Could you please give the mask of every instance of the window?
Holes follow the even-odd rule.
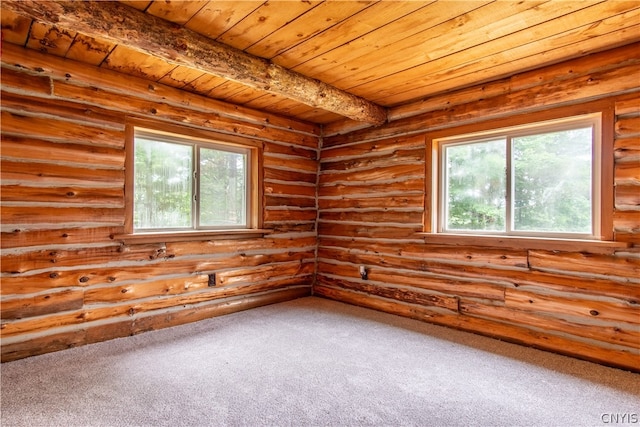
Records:
[[[434,214],[432,229],[440,233],[496,235],[591,239],[600,237],[600,172],[601,132],[600,113],[477,133],[441,138],[433,141],[435,169],[439,173],[434,178]]]
[[[131,234],[254,229],[258,228],[258,160],[259,148],[254,145],[225,141],[218,134],[189,129],[173,128],[169,131],[135,126],[130,126],[129,131],[126,190],[127,194],[127,232]]]

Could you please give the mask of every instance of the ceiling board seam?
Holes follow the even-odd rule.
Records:
[[[323,1],[287,21],[267,34],[263,36],[258,40],[243,48],[242,51],[248,53],[248,50],[258,44],[263,40],[269,37],[282,28],[288,25],[298,19],[305,14],[313,10],[325,2]],[[252,14],[262,7],[269,4],[269,1],[266,1],[263,3],[232,26],[216,37],[216,41],[219,41],[226,34],[233,29],[247,18]]]
[[[203,5],[186,21],[183,25],[184,27],[188,27],[187,26],[193,18],[201,12],[210,2],[208,0],[207,2],[203,2]],[[148,7],[147,8],[148,10]],[[146,10],[145,11],[146,13]]]
[[[394,75],[400,73],[423,66],[437,60],[460,54],[461,51],[455,51],[455,52],[444,55],[434,59],[429,59],[428,61],[396,71],[375,78],[366,82],[347,87],[345,90],[350,90],[355,89],[363,85],[371,83]],[[392,46],[395,44],[399,44],[410,38],[414,37],[418,34],[425,33],[429,31],[432,31],[438,27],[452,23],[459,19],[462,16],[470,14],[490,5],[496,2],[490,2],[482,5],[476,8],[442,22],[416,33],[394,42],[388,46]],[[524,30],[518,30],[513,33],[507,34],[489,41],[490,42],[501,39]],[[485,41],[467,47],[463,50],[468,50],[484,44],[489,43]],[[345,79],[340,79],[333,81],[333,84],[337,83]],[[532,9],[538,7],[532,5]],[[506,17],[499,21],[510,18]],[[366,69],[371,71],[371,68]]]
[[[310,61],[318,58],[319,56],[328,54],[332,52],[337,49],[341,48],[348,45],[353,41],[371,34],[404,18],[414,13],[418,13],[432,4],[436,2],[434,0],[428,4],[423,6],[420,8],[413,11],[407,13],[397,18],[371,30],[365,33],[360,34],[357,36],[345,42],[326,51],[318,53],[316,56],[309,58],[297,64],[292,66],[291,69],[294,70]],[[357,12],[359,13],[363,11]]]
[[[535,69],[561,62],[571,59],[575,59],[595,53],[602,50],[607,50],[616,47],[609,45],[601,49],[580,53],[575,55],[570,58],[563,57],[559,60],[542,64],[537,61],[535,65],[525,68],[518,68],[517,74],[529,72]],[[593,24],[588,22],[587,24],[547,37],[539,39],[535,42],[531,42],[506,50],[500,53],[512,51],[516,49],[521,49],[525,46],[545,40],[558,38],[576,31],[581,28],[587,28]],[[515,73],[509,72],[504,74],[498,75],[493,74],[486,78],[481,80],[475,80],[470,86],[487,83],[491,81],[497,81],[511,76]],[[563,52],[570,46],[579,45],[585,41],[582,40],[575,42],[560,46],[551,50],[544,51],[547,55],[553,51]],[[466,76],[478,74],[479,70],[475,70],[464,74],[459,74],[449,79],[439,80],[440,83]],[[601,34],[589,40],[592,41],[596,39],[619,32],[622,28],[617,28],[607,33]],[[530,58],[535,58],[539,54],[533,54],[515,59],[514,61],[521,61]],[[473,62],[480,62],[491,56],[486,56],[481,58],[474,58]],[[442,95],[445,91],[431,93],[431,97]],[[415,102],[420,96],[411,101],[402,101],[399,105]],[[397,92],[397,95],[415,90],[416,89],[411,89],[401,92]],[[625,42],[620,46],[634,43],[635,42]],[[453,70],[462,66],[457,66],[448,68]],[[457,89],[464,89],[464,86],[456,86]],[[495,68],[493,67],[488,67],[480,71]],[[359,85],[347,90],[356,88],[363,85]],[[472,63],[470,61],[461,65]],[[623,14],[612,15],[614,16],[623,15]],[[633,25],[627,28],[633,28]],[[422,64],[414,68],[422,66]],[[580,52],[580,49],[575,50]],[[378,101],[382,98],[377,98]],[[391,75],[386,77],[393,77]],[[449,69],[445,69],[444,72]]]
[[[389,48],[391,46],[396,45],[416,36],[418,34],[433,30],[435,28],[447,22],[455,21],[461,17],[488,5],[496,1],[485,1],[483,2],[479,2],[479,5],[470,10],[466,10],[450,18],[443,21],[439,20],[437,22],[431,23],[429,27],[418,30],[407,35],[404,35],[400,38],[383,46],[378,47],[378,51]],[[368,50],[366,53],[349,59],[347,60],[352,63],[372,53]],[[333,69],[334,68],[346,65],[345,62],[331,64]],[[426,8],[440,3],[435,2],[425,6]],[[337,78],[332,83],[340,82],[344,78]],[[320,74],[327,73],[326,69],[322,68]]]
[[[381,2],[380,1],[376,1],[364,8],[347,17],[346,17],[332,25],[313,35],[313,36],[301,41],[298,43],[287,48],[283,50],[278,51],[275,55],[271,57],[272,60],[299,46],[316,37],[329,31],[333,28],[350,19],[357,15],[362,13],[368,9]],[[291,67],[292,69],[296,67]]]
[[[492,40],[467,47],[462,51],[447,55],[419,64],[382,76],[377,77],[366,82],[347,87],[341,89],[351,91],[365,85],[369,85],[374,82],[391,77],[397,74],[402,73],[418,68],[423,67],[428,64],[454,55],[458,55],[462,52],[470,50],[487,43],[492,43],[498,40],[512,36],[519,33],[526,34],[531,32],[533,28],[561,19],[566,16],[581,10],[587,9],[603,2],[595,4],[588,4],[584,7],[577,10],[537,24],[502,36]],[[518,49],[528,45],[537,45],[544,40],[556,38],[575,31],[580,28],[586,28],[594,24],[591,22],[558,33],[521,44],[516,47]],[[481,62],[497,53],[491,53],[481,57],[472,56],[474,62]],[[575,44],[575,42],[552,49],[557,50],[566,49],[566,47]],[[450,69],[459,68],[472,61],[468,61],[449,68]],[[504,78],[505,75],[491,76],[491,80],[496,79]],[[627,13],[630,11],[624,11],[626,12],[610,16],[607,19]],[[519,60],[537,55],[537,53],[517,59]],[[511,48],[504,51],[498,52],[499,55],[515,48]],[[518,70],[519,73],[529,71],[530,69]],[[476,74],[478,70],[466,74],[464,75]],[[550,64],[547,63],[542,65],[538,64],[536,68]],[[340,80],[332,82],[333,85]],[[610,32],[620,31],[617,29]],[[477,84],[481,82],[475,82],[472,84]],[[456,74],[456,78],[461,77]],[[598,20],[597,23],[603,20]]]

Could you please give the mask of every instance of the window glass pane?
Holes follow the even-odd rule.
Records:
[[[192,150],[190,146],[157,141],[136,137],[135,142],[135,172],[134,195],[134,229],[180,228],[192,226]]]
[[[505,231],[506,204],[505,200],[506,188],[506,142],[503,138],[489,141],[446,146],[445,153],[446,181],[445,179],[446,221],[445,228],[449,230],[472,230]]]
[[[521,231],[583,233],[592,233],[592,127],[512,138],[514,177],[514,230]]]
[[[246,184],[245,180],[247,163],[247,155],[243,153],[228,152],[214,149],[201,148],[200,153],[200,226],[246,226]]]

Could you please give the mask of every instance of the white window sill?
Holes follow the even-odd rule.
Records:
[[[476,246],[502,248],[532,250],[543,250],[577,252],[584,252],[604,254],[611,254],[617,250],[630,247],[630,243],[624,242],[578,239],[544,238],[513,236],[435,233],[417,233],[417,235],[423,237],[426,243],[459,246]]]
[[[172,232],[146,232],[127,234],[120,234],[112,236],[113,239],[121,241],[126,244],[157,243],[161,242],[192,241],[231,239],[260,238],[272,232],[272,230],[266,229],[230,229],[228,230],[200,230]]]

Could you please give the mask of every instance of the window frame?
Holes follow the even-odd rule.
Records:
[[[605,99],[588,102],[580,105],[566,106],[475,121],[455,126],[445,125],[430,131],[425,136],[426,153],[425,157],[426,165],[423,232],[416,233],[429,243],[452,245],[474,244],[479,246],[530,249],[570,250],[608,253],[614,248],[628,247],[626,243],[613,241],[614,235],[613,224],[614,202],[614,129],[615,118],[614,107],[612,100]],[[601,113],[601,137],[599,170],[600,174],[600,210],[599,214],[600,234],[592,239],[573,239],[569,238],[516,236],[501,234],[492,235],[485,233],[468,234],[458,233],[439,233],[435,227],[438,205],[433,203],[435,197],[437,201],[437,180],[434,174],[439,173],[437,168],[438,148],[434,141],[459,135],[465,135],[554,120],[594,113]]]
[[[149,120],[128,117],[125,126],[125,204],[124,233],[114,235],[114,239],[132,243],[202,240],[221,238],[236,238],[261,237],[271,231],[263,228],[263,170],[262,166],[263,150],[263,142],[258,140],[220,133],[216,131],[162,123]],[[208,147],[229,147],[236,150],[245,150],[249,153],[247,165],[248,176],[247,183],[247,215],[245,227],[217,227],[168,229],[156,229],[134,230],[134,189],[135,143],[136,131],[164,136],[169,139],[174,138],[177,144],[180,139],[197,141]],[[199,185],[195,179],[192,186]],[[199,161],[196,154],[193,161]],[[199,215],[198,211],[193,215]]]
[[[433,142],[435,159],[437,151],[437,163],[433,164],[433,169],[438,171],[433,175],[437,188],[437,196],[433,201],[433,211],[438,213],[432,219],[433,223],[432,228],[443,234],[493,235],[536,238],[580,239],[588,240],[600,240],[601,184],[601,155],[602,113],[594,113],[568,117],[485,131],[436,139]],[[592,127],[592,138],[591,157],[592,161],[591,174],[591,233],[552,232],[532,231],[517,231],[514,223],[515,207],[514,197],[515,193],[515,166],[513,162],[513,139],[524,136],[530,136],[581,128]],[[447,187],[446,148],[491,141],[504,140],[506,177],[505,178],[505,231],[483,230],[464,230],[448,229],[446,225],[449,206],[446,199],[448,194]]]

